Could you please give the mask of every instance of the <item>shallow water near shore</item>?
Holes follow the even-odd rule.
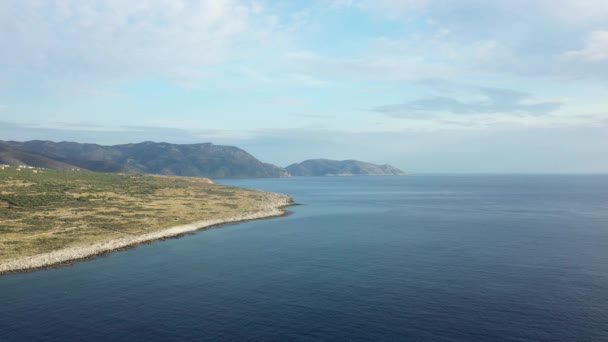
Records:
[[[48,270],[0,276],[0,341],[131,340],[159,341],[196,339],[251,340],[300,340],[549,341],[608,341],[608,176],[476,175],[416,175],[404,177],[344,177],[237,180],[222,180],[218,183],[287,193],[303,205],[291,207],[292,215],[271,219],[227,225]]]

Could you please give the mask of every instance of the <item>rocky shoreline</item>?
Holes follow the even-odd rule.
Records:
[[[219,219],[212,219],[202,220],[183,225],[176,226],[145,234],[120,238],[96,243],[86,246],[71,247],[31,256],[9,260],[0,264],[0,274],[11,273],[47,268],[73,262],[78,260],[87,259],[100,255],[154,241],[175,237],[214,226],[230,223],[281,216],[288,214],[284,208],[293,204],[293,200],[287,195],[276,193],[267,193],[267,201],[260,204],[260,209]]]

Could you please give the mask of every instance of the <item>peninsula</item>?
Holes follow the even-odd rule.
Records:
[[[293,176],[388,176],[402,176],[408,173],[390,165],[380,165],[354,160],[345,160],[313,159],[312,159],[286,166],[286,170]]]
[[[89,172],[74,168],[62,171],[24,166],[14,166],[0,165],[0,274],[5,273],[47,267],[97,255],[160,239],[172,237],[215,225],[226,223],[284,215],[284,207],[292,203],[291,197],[283,194],[218,185],[206,178],[153,175]]]

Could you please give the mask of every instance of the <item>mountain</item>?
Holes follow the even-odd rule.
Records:
[[[57,142],[35,140],[24,142],[0,142],[3,147],[13,155],[35,156],[39,158],[45,158],[49,168],[56,169],[63,165],[68,165],[93,171],[108,172],[143,173],[188,176],[203,176],[213,178],[248,178],[285,177],[290,176],[285,169],[271,164],[263,163],[245,151],[236,147],[215,145],[209,143],[181,145],[177,144],[147,142],[109,146],[70,142]],[[22,158],[7,158],[5,163],[14,165],[13,159],[18,160],[24,164],[35,166]]]
[[[0,143],[0,164],[17,165],[25,165],[37,167],[40,167],[58,170],[64,170],[74,168],[74,166],[34,153],[32,153],[17,149],[4,144]]]
[[[395,175],[399,176],[406,175],[406,173],[390,165],[379,165],[353,160],[346,160],[342,161],[323,159],[313,159],[293,164],[286,167],[287,171],[293,176],[352,176],[365,175],[369,176],[390,175]]]

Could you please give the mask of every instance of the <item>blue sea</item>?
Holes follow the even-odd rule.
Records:
[[[403,177],[339,177],[238,180],[220,180],[224,184],[289,193],[300,205],[291,207],[289,216],[228,225],[103,256],[54,269],[0,276],[0,341],[173,341],[196,340],[268,341],[608,341],[608,175],[415,175]]]

